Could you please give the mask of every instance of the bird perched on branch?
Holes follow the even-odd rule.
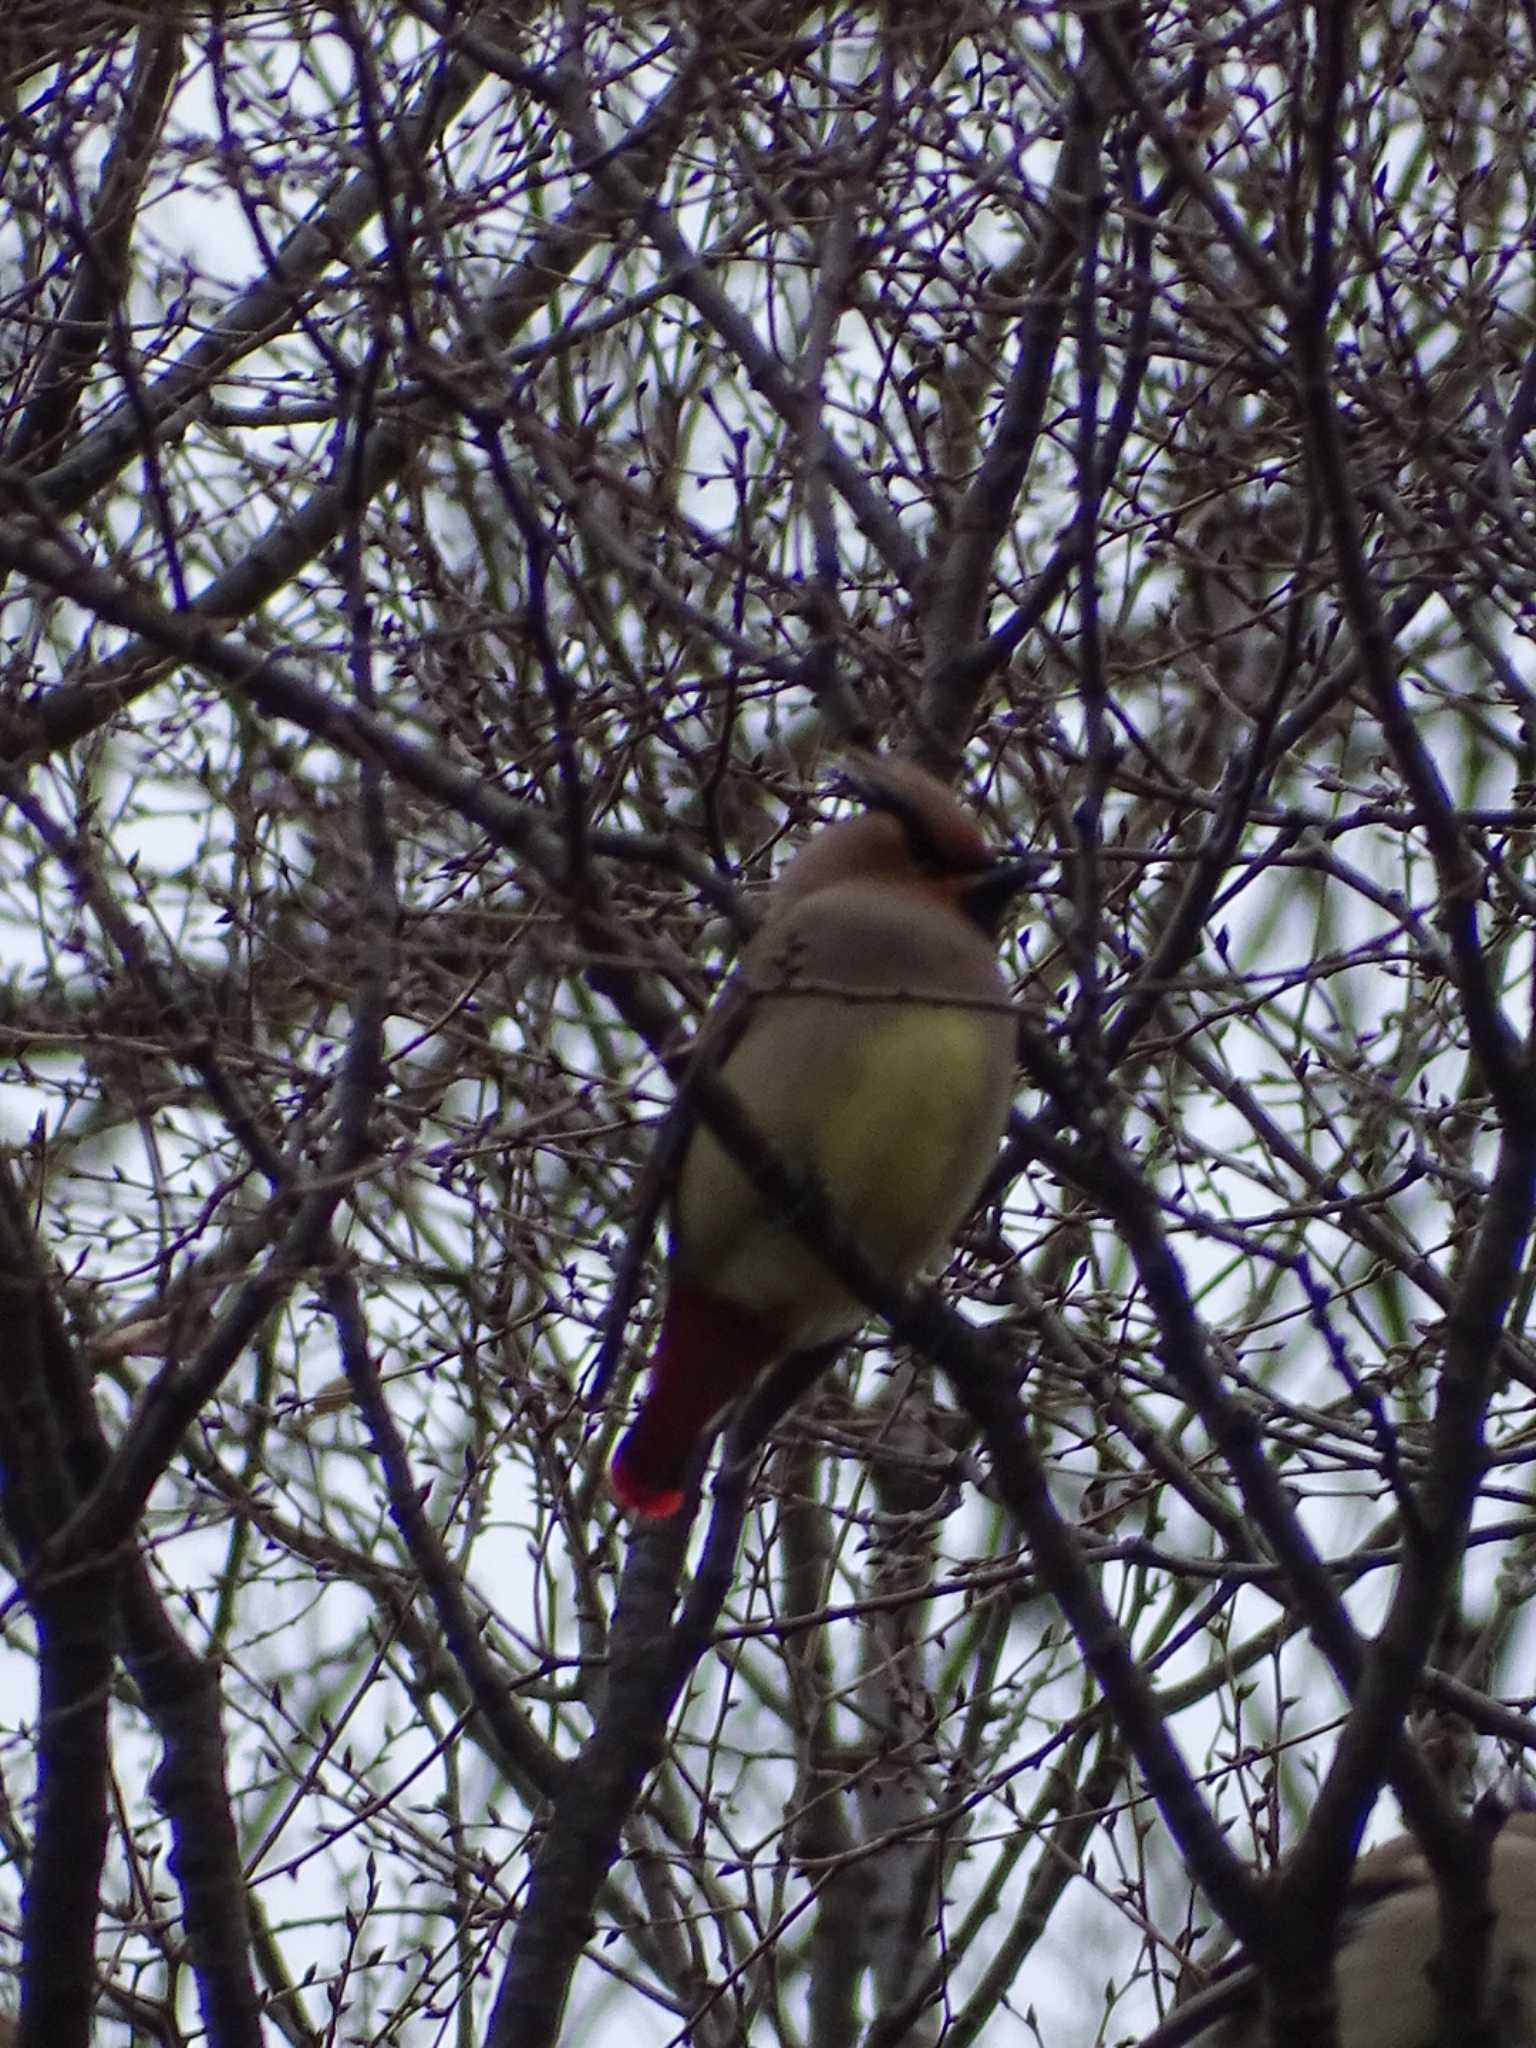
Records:
[[[1494,1917],[1489,1944],[1485,2017],[1488,2032],[1475,2031],[1468,2013],[1465,2034],[1444,2035],[1434,1973],[1441,1946],[1438,1893],[1428,1865],[1412,1837],[1399,1837],[1361,1859],[1353,1875],[1339,1928],[1335,1970],[1338,2048],[1443,2048],[1450,2039],[1484,2048],[1536,2048],[1536,1813],[1517,1811],[1505,1820],[1491,1846],[1489,1901]],[[1140,2048],[1269,2048],[1256,1969],[1239,1961],[1170,2015]]]
[[[1037,862],[997,850],[942,784],[910,762],[856,756],[847,778],[868,811],[818,832],[795,858],[774,891],[766,920],[700,1034],[698,1057],[711,1061],[777,1164],[822,1194],[843,1231],[881,1277],[902,1283],[934,1258],[952,1236],[994,1161],[1012,1093],[1016,1031],[994,946],[1006,903],[1039,871]],[[670,1242],[665,1308],[644,1403],[613,1459],[611,1482],[620,1503],[644,1516],[668,1516],[682,1505],[690,1457],[708,1426],[774,1362],[847,1337],[867,1313],[788,1217],[700,1121],[681,1151],[669,1195]]]

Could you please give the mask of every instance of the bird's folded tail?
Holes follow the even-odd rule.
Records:
[[[611,1489],[622,1506],[645,1518],[658,1518],[674,1514],[683,1504],[689,1464],[701,1436],[723,1409],[747,1388],[784,1348],[778,1332],[739,1306],[692,1284],[673,1280],[651,1366],[651,1380],[637,1417],[619,1444],[610,1472]]]

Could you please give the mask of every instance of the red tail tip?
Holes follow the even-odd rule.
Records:
[[[637,1471],[621,1446],[610,1467],[609,1482],[612,1493],[622,1507],[645,1519],[659,1519],[671,1516],[681,1509],[686,1499],[684,1490],[674,1485],[656,1485]]]

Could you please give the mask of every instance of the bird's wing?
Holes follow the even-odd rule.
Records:
[[[677,1081],[673,1101],[661,1118],[632,1194],[631,1218],[622,1253],[614,1269],[598,1351],[587,1382],[585,1398],[589,1409],[600,1405],[617,1371],[643,1270],[669,1192],[675,1187],[680,1163],[698,1121],[696,1087],[690,1085],[704,1062],[716,1071],[735,1046],[748,1020],[752,1001],[738,970],[713,1004],[690,1044],[668,1062]]]

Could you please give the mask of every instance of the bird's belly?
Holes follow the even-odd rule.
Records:
[[[1012,1069],[1010,1030],[996,1013],[907,1002],[861,1005],[857,1030],[848,1030],[846,1012],[828,1032],[813,1028],[825,1006],[804,1005],[806,1030],[780,1030],[746,1042],[723,1071],[791,1171],[814,1179],[867,1259],[886,1278],[903,1281],[934,1256],[956,1228],[992,1161],[1007,1105]],[[711,1289],[785,1329],[786,1349],[804,1347],[848,1332],[863,1319],[863,1310],[790,1223],[764,1200],[705,1130],[691,1143],[678,1194],[674,1253],[687,1269],[708,1274]]]
[[[915,1269],[944,1242],[975,1192],[978,1128],[990,1123],[983,1024],[974,1016],[959,1010],[899,1011],[845,1047],[834,1089],[837,1112],[826,1119],[814,1146],[813,1169],[873,1264],[895,1276]]]

